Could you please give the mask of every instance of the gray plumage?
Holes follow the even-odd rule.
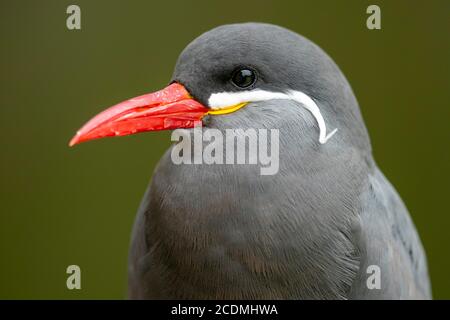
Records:
[[[431,297],[426,261],[422,246],[408,212],[397,193],[380,171],[373,159],[369,138],[351,87],[335,63],[317,46],[308,40],[283,28],[266,24],[249,23],[221,26],[204,34],[192,42],[181,54],[174,71],[173,80],[182,83],[194,97],[205,105],[211,93],[240,90],[229,82],[230,73],[238,66],[250,66],[257,70],[259,78],[253,88],[281,92],[291,89],[301,91],[314,99],[321,111],[329,130],[338,127],[338,132],[324,145],[319,144],[317,124],[311,113],[293,100],[274,100],[251,103],[238,111],[227,115],[209,116],[204,119],[204,128],[216,128],[223,131],[228,128],[278,128],[280,132],[280,171],[272,176],[261,176],[257,165],[174,165],[170,158],[170,149],[161,159],[139,209],[132,236],[129,266],[129,297],[135,299],[418,299]],[[368,290],[366,283],[369,265],[378,265],[381,271],[381,289]]]

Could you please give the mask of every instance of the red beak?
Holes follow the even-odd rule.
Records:
[[[107,109],[93,118],[82,127],[72,139],[69,144],[71,146],[83,142],[95,139],[112,136],[123,136],[147,131],[166,130],[181,128],[193,128],[196,121],[199,121],[210,110],[192,98],[183,85],[174,83],[161,90],[153,93],[147,94],[122,102]]]

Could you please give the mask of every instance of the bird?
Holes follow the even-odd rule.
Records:
[[[178,58],[169,85],[164,89],[127,100],[105,110],[86,123],[70,141],[70,145],[105,137],[126,135],[155,130],[181,130],[190,135],[200,122],[203,130],[214,129],[222,133],[232,129],[276,129],[279,133],[279,167],[276,173],[264,176],[254,165],[220,163],[174,164],[172,153],[177,144],[173,144],[160,159],[138,210],[131,236],[128,273],[128,299],[285,299],[289,300],[402,299],[431,299],[431,288],[424,249],[415,226],[403,201],[375,162],[368,133],[356,98],[349,83],[337,65],[320,47],[304,36],[280,26],[255,21],[218,26],[202,34],[187,45]],[[378,284],[371,283],[375,274],[372,270],[378,271]]]

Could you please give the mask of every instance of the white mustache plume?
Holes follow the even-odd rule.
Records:
[[[218,110],[233,105],[245,102],[251,102],[264,101],[276,99],[280,99],[293,100],[298,102],[310,112],[314,116],[319,128],[319,143],[324,144],[339,130],[336,128],[327,134],[326,131],[327,131],[324,119],[319,108],[312,98],[300,91],[291,90],[285,93],[265,91],[265,90],[256,89],[256,90],[237,92],[225,92],[215,93],[211,95],[208,101],[209,107],[214,110]]]

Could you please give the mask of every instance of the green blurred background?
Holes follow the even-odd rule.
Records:
[[[0,298],[63,299],[123,299],[126,295],[126,272],[129,237],[135,213],[158,159],[170,143],[167,131],[99,141],[69,148],[68,141],[82,124],[99,111],[124,99],[161,88],[168,83],[178,54],[194,37],[215,26],[227,23],[250,21],[270,22],[287,27],[310,38],[331,55],[349,79],[358,99],[371,136],[376,161],[403,197],[415,221],[427,253],[435,298],[450,298],[450,216],[448,208],[450,67],[450,1],[313,1],[143,1],[2,1],[0,23],[1,42],[0,77],[1,106],[0,279]],[[69,31],[66,27],[66,8],[70,3],[81,6],[82,31]],[[382,12],[382,30],[371,31],[366,28],[366,9],[369,4],[379,4]],[[66,288],[66,266],[78,264],[82,271],[82,289],[70,291]]]

